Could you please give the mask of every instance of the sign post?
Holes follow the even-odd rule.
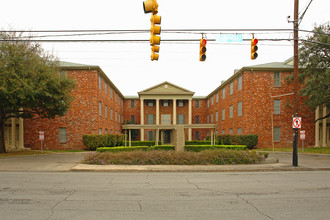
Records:
[[[293,117],[292,125],[293,129],[293,166],[298,166],[298,129],[301,128],[301,117]]]
[[[43,152],[43,147],[44,135],[44,131],[39,131],[39,139],[41,142],[41,152]]]

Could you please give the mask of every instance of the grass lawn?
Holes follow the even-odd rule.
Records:
[[[312,147],[310,148],[304,148],[304,151],[302,151],[302,148],[298,148],[298,153],[307,153],[324,154],[330,154],[330,147],[326,147],[316,148]],[[276,151],[281,152],[292,152],[292,148],[275,148],[274,150]],[[266,148],[262,149],[257,149],[257,151],[273,151],[273,150],[272,148]]]

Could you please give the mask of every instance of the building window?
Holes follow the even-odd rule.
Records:
[[[222,129],[222,134],[225,134],[225,129]]]
[[[131,100],[131,108],[135,108],[135,100]]]
[[[131,115],[130,123],[133,124],[135,124],[135,116],[133,115]]]
[[[152,100],[147,100],[147,106],[151,107],[154,106],[154,101]]]
[[[147,114],[147,124],[155,124],[155,115],[153,114]]]
[[[105,118],[107,118],[107,105],[105,105]]]
[[[274,140],[275,142],[279,142],[280,140],[280,127],[274,127]]]
[[[238,79],[238,90],[241,90],[242,88],[242,76],[239,76]]]
[[[198,114],[196,117],[195,115],[195,124],[199,124],[200,123],[200,119]]]
[[[215,116],[215,120],[217,123],[218,119],[218,111],[216,111]]]
[[[99,86],[100,91],[102,88],[102,78],[99,74],[99,84],[98,82]]]
[[[274,100],[274,114],[280,114],[280,106],[281,100]]]
[[[169,106],[169,100],[163,100],[162,102],[162,106],[167,107]]]
[[[107,94],[107,83],[105,81],[105,94]]]
[[[233,105],[231,105],[230,108],[230,118],[233,118]]]
[[[233,129],[231,127],[229,130],[229,134],[233,134]]]
[[[107,128],[106,130],[105,128],[105,134],[109,133],[108,132]]]
[[[99,134],[102,134],[102,128],[99,128]]]
[[[225,109],[222,109],[222,120],[225,120]]]
[[[211,105],[214,105],[214,96],[212,96],[211,99]]]
[[[67,141],[67,128],[65,127],[60,127],[59,130],[59,139],[60,143],[66,143]]]
[[[115,110],[115,121],[117,121],[117,112]]]
[[[99,116],[102,116],[102,104],[103,103],[99,102]]]
[[[209,98],[207,101],[207,106],[209,109]]]
[[[113,119],[113,109],[111,107],[110,117],[112,121]]]
[[[242,128],[237,128],[237,134],[240,134],[238,135],[242,134]]]
[[[200,106],[199,100],[195,100],[195,107],[197,110]]]
[[[177,117],[177,124],[185,124],[185,115],[183,114],[178,114]]]
[[[211,114],[211,123],[213,123],[213,114]]]
[[[178,105],[179,107],[183,107],[184,105],[184,100],[178,100]]]
[[[225,86],[222,90],[222,99],[225,99]]]
[[[147,134],[147,140],[150,141],[154,141],[155,139],[154,140],[155,134],[154,136],[154,131],[148,131]]]
[[[234,94],[233,93],[233,80],[230,84],[230,95]]]
[[[199,140],[200,136],[200,135],[199,131],[195,131],[195,139],[198,140]]]
[[[242,116],[242,102],[238,102],[238,116]]]
[[[110,88],[110,94],[111,100],[113,97],[113,91],[111,87]]]
[[[216,97],[216,103],[218,103],[218,92],[217,90]]]
[[[274,87],[280,87],[281,85],[280,72],[274,72]]]

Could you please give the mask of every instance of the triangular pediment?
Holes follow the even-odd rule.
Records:
[[[164,82],[147,89],[142,91],[137,94],[142,95],[191,95],[191,96],[195,93],[191,91],[178,86],[173,84],[166,81]]]

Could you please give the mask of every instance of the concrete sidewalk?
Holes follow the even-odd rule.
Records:
[[[79,164],[87,152],[79,152],[77,153],[59,153],[40,155],[20,156],[0,158],[0,171],[8,171],[45,172],[52,171],[56,172],[81,171],[119,172],[201,172],[218,172],[263,171],[281,171],[304,170],[330,170],[330,155],[314,154],[298,154],[298,167],[292,166],[292,153],[282,152],[269,153],[269,158],[261,164],[239,165],[196,165],[192,166],[184,165],[93,165]]]

